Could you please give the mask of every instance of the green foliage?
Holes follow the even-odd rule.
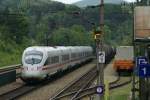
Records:
[[[149,1],[150,4],[150,1],[148,0],[140,0],[140,5],[146,6]]]
[[[26,18],[23,16],[13,15],[9,15],[9,12],[7,12],[8,14],[7,16],[3,15],[0,15],[0,39],[5,40],[3,41],[8,41],[10,39],[14,41],[18,44],[20,44],[25,36],[27,37],[28,36],[27,32],[28,34],[28,25],[27,18]]]
[[[68,46],[71,45],[69,46],[82,45],[91,45],[91,40],[92,40],[90,36],[90,34],[88,34],[82,26],[75,25],[71,27],[69,28],[71,29],[65,28],[61,28],[57,30],[55,30],[51,36],[50,41],[51,45],[64,45]]]
[[[9,65],[18,64],[21,62],[21,52],[20,51],[16,51],[20,53],[15,53],[11,54],[13,53],[0,52],[0,57],[2,57],[0,60],[0,66],[5,66]]]
[[[14,64],[20,63],[21,54],[23,49],[22,47],[18,46],[15,42],[10,40],[6,41],[5,42],[0,40],[0,58],[1,56],[0,62],[0,66],[4,66]]]

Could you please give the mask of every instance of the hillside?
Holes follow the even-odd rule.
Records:
[[[19,0],[4,0],[0,2],[0,14],[1,12],[0,21],[0,56],[4,57],[0,61],[0,66],[18,63],[20,63],[22,51],[27,47],[33,45],[51,45],[49,46],[61,45],[65,46],[70,45],[74,46],[75,45],[94,45],[94,41],[92,33],[93,27],[89,22],[95,23],[95,27],[99,27],[99,7],[92,8],[90,7],[80,8],[74,5],[67,5],[57,2],[53,2],[45,0],[46,1],[40,0],[30,0],[30,3],[21,1],[21,3],[16,2]],[[130,44],[132,39],[132,18],[130,13],[129,15],[127,10],[123,15],[120,5],[110,4],[105,4],[105,30],[104,39],[105,43],[115,45]],[[72,12],[80,12],[81,15],[77,15]]]

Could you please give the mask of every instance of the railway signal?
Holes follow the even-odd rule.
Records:
[[[102,93],[103,95],[104,90],[104,86],[97,86],[96,91],[96,93],[101,95]]]
[[[95,40],[99,40],[101,38],[102,32],[98,30],[95,29],[93,35],[94,33],[94,38]]]

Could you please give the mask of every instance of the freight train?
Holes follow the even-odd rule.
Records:
[[[90,60],[93,59],[93,51],[92,47],[88,46],[57,46],[53,47],[39,46],[33,46],[25,49],[22,56],[22,65],[21,78],[23,81],[28,83],[37,81],[45,79],[55,73],[60,72],[60,70],[67,70],[65,69],[76,67],[76,65],[78,65],[82,63]],[[115,49],[107,45],[104,45],[104,50],[106,54],[106,62],[108,62],[113,58],[115,53]]]

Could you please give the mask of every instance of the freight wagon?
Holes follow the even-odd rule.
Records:
[[[133,61],[134,59],[134,55],[133,46],[119,46],[118,48],[117,46],[116,53],[116,54],[114,62],[114,69],[118,72],[125,71],[132,72],[134,65]]]

